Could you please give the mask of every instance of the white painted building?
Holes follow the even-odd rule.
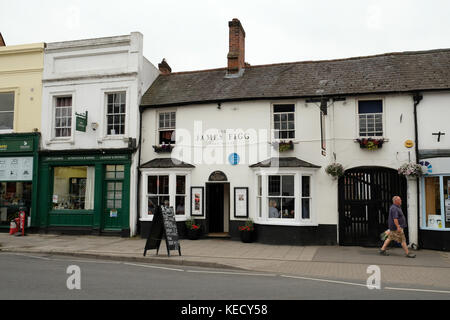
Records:
[[[90,233],[119,232],[125,236],[134,235],[136,231],[138,149],[140,126],[139,106],[141,97],[159,74],[158,70],[143,56],[143,35],[136,31],[129,35],[51,43],[47,44],[44,57],[41,156],[40,173],[43,181],[48,182],[39,193],[39,198],[43,203],[39,206],[40,228],[66,230],[80,230]]]
[[[442,81],[442,74],[449,79],[450,72],[441,69],[450,56],[449,50],[399,53],[325,61],[313,61],[254,66],[245,63],[245,32],[237,18],[230,22],[230,49],[227,68],[174,73],[167,66],[160,69],[162,73],[144,95],[141,104],[143,124],[141,154],[140,216],[142,235],[147,236],[151,224],[154,206],[168,200],[175,209],[180,228],[184,230],[184,221],[192,217],[201,224],[204,233],[216,236],[220,234],[238,238],[238,228],[250,217],[255,223],[258,241],[267,243],[304,244],[380,245],[379,234],[388,227],[387,218],[393,195],[400,195],[403,200],[403,210],[407,216],[409,243],[418,243],[418,213],[417,180],[400,176],[396,170],[403,164],[416,161],[416,153],[409,143],[415,143],[414,98],[416,92],[450,88],[448,81]],[[334,163],[343,164],[345,175],[337,180],[325,172],[326,167]],[[273,142],[292,142],[287,151],[277,153],[280,146],[272,147]]]
[[[426,175],[420,179],[420,214],[419,219],[421,244],[427,248],[450,251],[450,125],[448,119],[450,119],[450,92],[448,91],[428,92],[422,92],[422,98],[417,106],[418,132],[418,144],[419,160]]]

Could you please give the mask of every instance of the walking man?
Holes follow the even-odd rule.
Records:
[[[388,238],[385,241],[380,251],[380,255],[389,255],[386,250],[390,242],[393,241],[401,243],[402,247],[405,252],[405,256],[409,258],[415,258],[416,256],[410,253],[407,246],[405,234],[403,229],[407,226],[405,217],[402,211],[401,207],[402,199],[398,196],[394,196],[392,200],[393,204],[390,208],[388,221],[390,230]]]

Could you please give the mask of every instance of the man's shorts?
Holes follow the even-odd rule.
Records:
[[[406,238],[404,232],[402,231],[390,231],[388,238],[390,240],[391,240],[395,241],[399,243],[406,242]]]

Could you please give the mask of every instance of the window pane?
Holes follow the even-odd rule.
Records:
[[[32,189],[32,182],[0,182],[0,224],[4,226],[9,226],[10,222],[14,218],[18,208],[18,206],[25,206],[29,208],[31,207]]]
[[[10,92],[6,93],[0,93],[0,112],[5,111],[14,111],[14,92]],[[1,115],[0,117],[1,119]]]
[[[279,218],[281,217],[280,210],[280,198],[269,198],[269,218]]]
[[[302,219],[310,219],[310,199],[302,199]]]
[[[274,105],[274,112],[293,112],[295,111],[295,107],[294,104],[287,104],[285,105]]]
[[[183,195],[185,194],[185,176],[176,176],[176,194]]]
[[[268,192],[269,196],[280,196],[281,194],[280,195],[281,190],[280,189],[280,185],[281,177],[279,176],[269,176],[268,179],[268,190],[269,188]]]
[[[148,194],[157,194],[157,176],[148,176]]]
[[[159,176],[159,187],[158,194],[169,194],[169,176]]]
[[[164,205],[166,204],[170,206],[169,197],[170,196],[160,196],[158,197],[159,203],[159,205]]]
[[[365,113],[381,113],[383,112],[382,107],[382,100],[370,100],[368,101],[358,101],[358,111],[360,114]]]
[[[158,198],[156,197],[148,197],[148,213],[149,215],[153,215],[155,213],[156,207],[158,204]]]
[[[284,218],[291,219],[295,218],[295,211],[294,213],[295,207],[295,199],[293,198],[282,198],[282,217]]]
[[[282,195],[285,196],[294,196],[294,176],[282,176]]]
[[[441,215],[441,211],[440,186],[439,177],[425,177],[425,193],[426,215],[426,226],[432,228],[439,229],[443,224]]]
[[[116,182],[115,185],[115,190],[117,191],[121,191],[122,189],[122,182]]]
[[[185,213],[185,197],[183,196],[176,196],[176,215],[184,215]]]
[[[262,194],[262,177],[260,174],[258,177],[258,195],[261,196]]]
[[[310,197],[310,177],[308,176],[302,176],[302,197]]]
[[[14,112],[1,112],[0,115],[0,130],[13,129]]]
[[[262,217],[262,198],[260,197],[258,197],[258,209],[257,207],[259,217]]]
[[[120,209],[122,208],[122,201],[120,200],[116,200],[115,203],[115,207],[113,208]]]

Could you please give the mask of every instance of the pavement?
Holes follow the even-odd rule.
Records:
[[[382,283],[391,283],[424,286],[428,288],[450,289],[450,253],[430,250],[410,250],[418,256],[413,259],[405,257],[402,248],[389,248],[389,256],[378,255],[378,248],[349,247],[345,246],[305,246],[273,245],[257,243],[248,243],[227,239],[218,239],[180,240],[182,257],[178,255],[178,251],[171,251],[168,257],[163,239],[158,256],[155,250],[149,250],[144,258],[143,253],[146,240],[139,237],[127,238],[108,236],[79,236],[48,234],[30,234],[24,237],[12,236],[6,233],[0,233],[0,252],[7,252],[21,254],[37,254],[60,255],[120,261],[155,263],[169,265],[178,265],[289,274],[293,276],[326,279],[338,279],[365,284],[371,273],[367,272],[369,265],[380,266]]]

